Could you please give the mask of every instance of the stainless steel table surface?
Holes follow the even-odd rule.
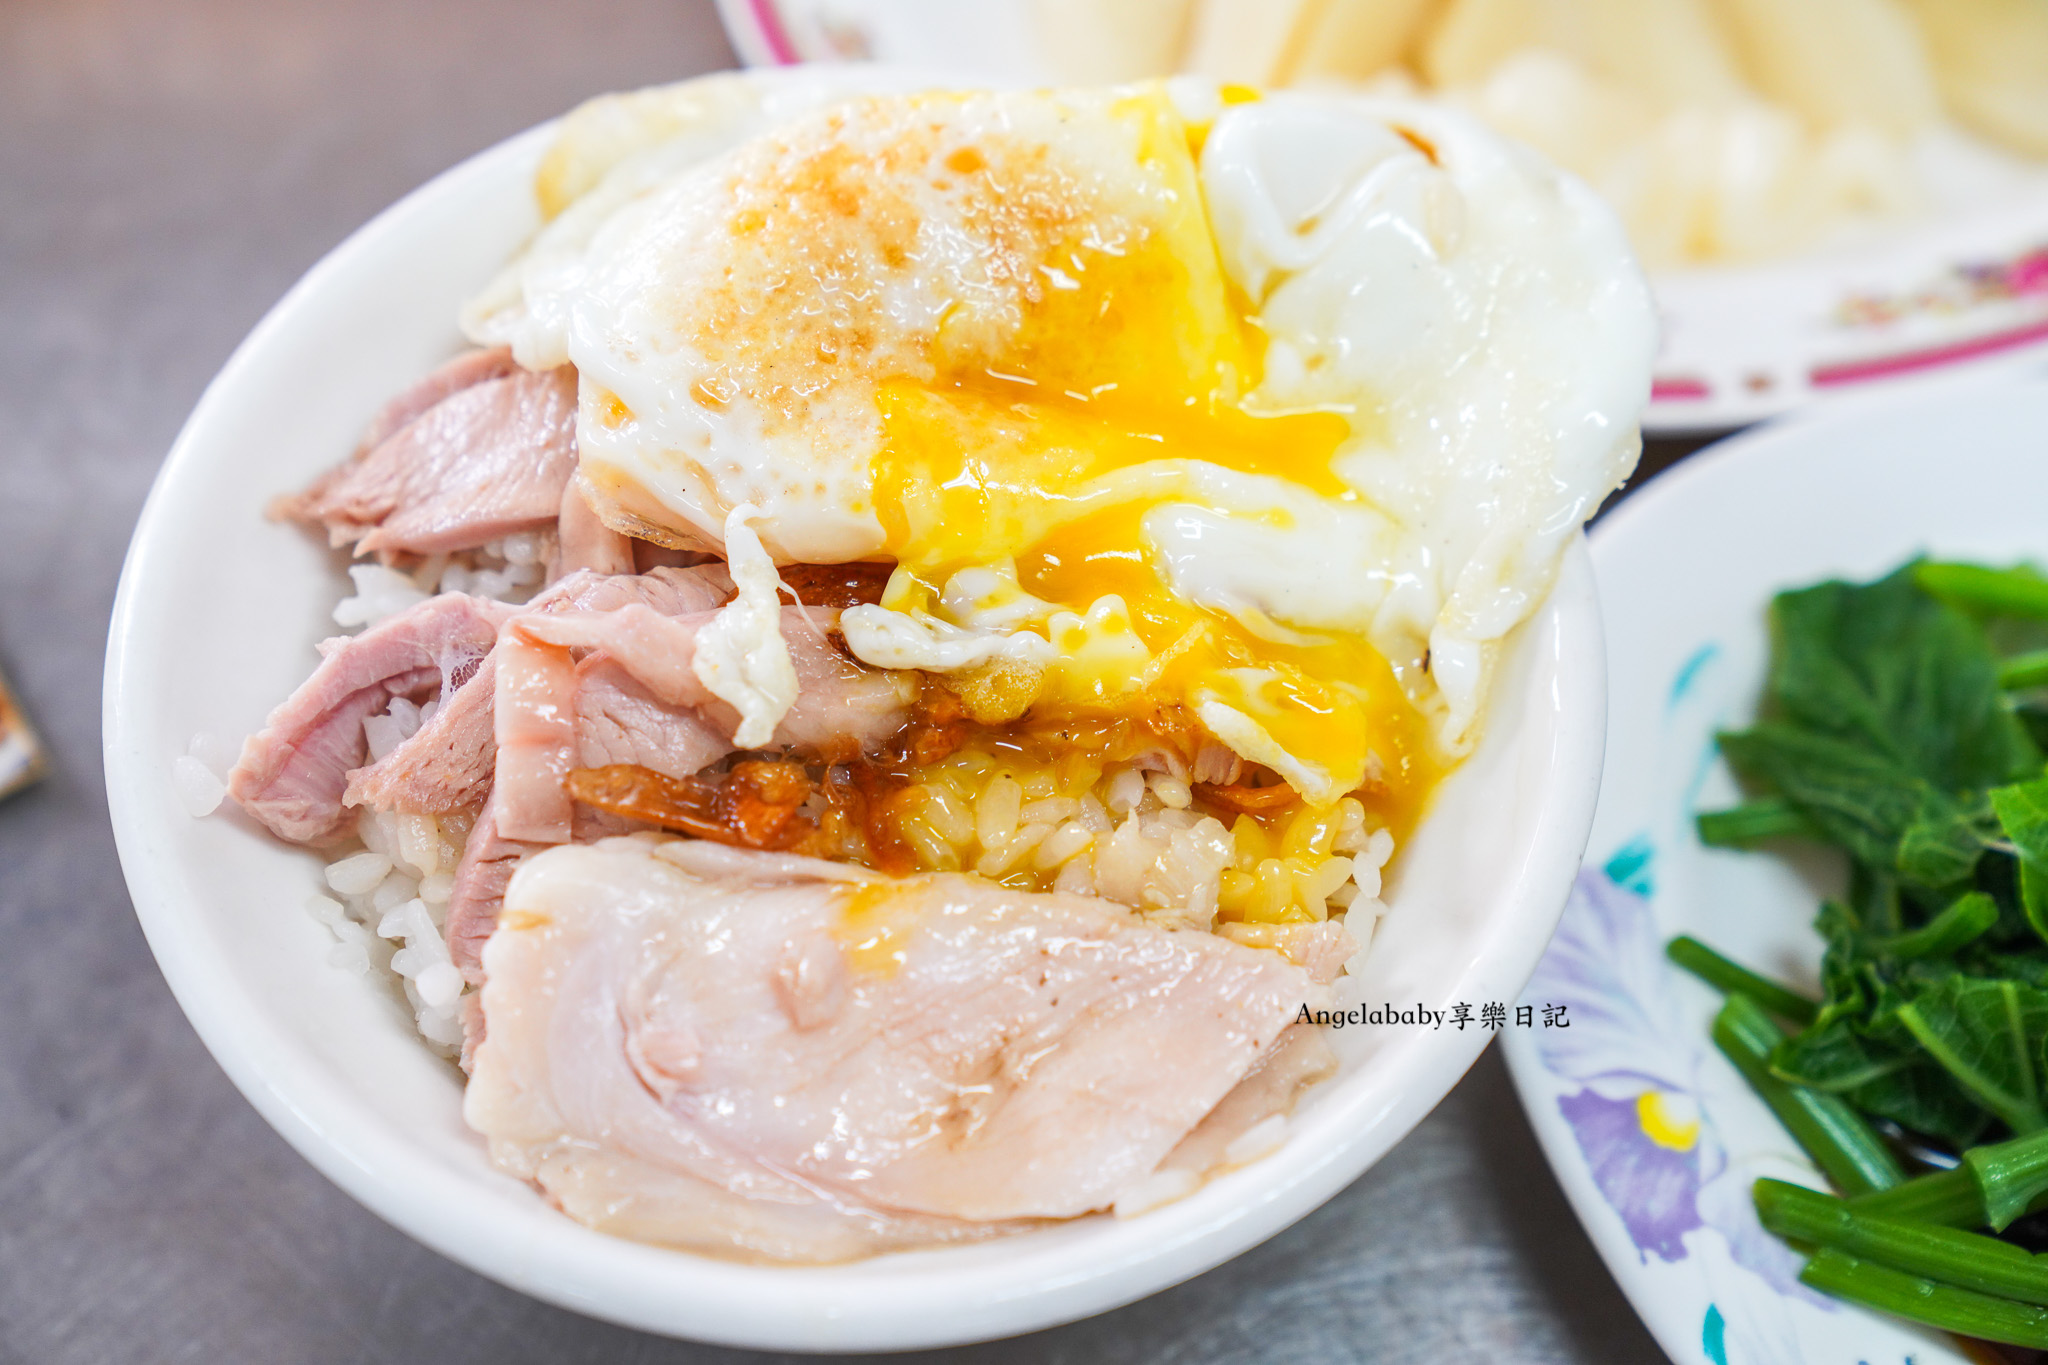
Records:
[[[98,720],[104,634],[126,539],[161,458],[202,388],[245,332],[302,271],[367,217],[440,169],[593,93],[716,69],[733,61],[707,0],[419,0],[0,0],[0,660],[53,748],[54,774],[37,789],[0,806],[0,1362],[729,1362],[766,1358],[642,1335],[531,1301],[430,1253],[358,1206],[294,1154],[234,1091],[177,1011],[134,922],[108,829]],[[1359,1182],[1296,1227],[1232,1263],[1147,1301],[1081,1324],[928,1357],[963,1362],[1648,1362],[1661,1358],[1580,1231],[1540,1155],[1496,1055],[1487,1054],[1434,1114]]]

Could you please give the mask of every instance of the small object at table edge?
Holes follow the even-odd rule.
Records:
[[[4,674],[0,674],[0,800],[34,784],[47,772],[47,764],[42,746],[7,684]]]

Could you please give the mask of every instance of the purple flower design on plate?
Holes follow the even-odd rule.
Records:
[[[1673,1262],[1686,1256],[1683,1234],[1704,1225],[1697,1208],[1700,1185],[1696,1124],[1690,1144],[1680,1149],[1646,1137],[1642,1100],[1609,1100],[1590,1088],[1559,1099],[1559,1108],[1574,1131],[1599,1189],[1621,1216],[1638,1249]]]
[[[1557,1100],[1603,1199],[1617,1212],[1639,1253],[1673,1263],[1688,1257],[1687,1234],[1708,1227],[1723,1235],[1733,1259],[1783,1293],[1818,1303],[1825,1302],[1797,1283],[1798,1258],[1758,1225],[1748,1193],[1749,1173],[1731,1169],[1725,1147],[1705,1106],[1700,1070],[1707,1057],[1699,1022],[1682,1014],[1650,904],[1652,847],[1646,838],[1630,841],[1602,867],[1582,869],[1553,940],[1524,999],[1568,1004],[1573,1028],[1543,1031],[1538,1047],[1546,1070],[1581,1087]]]
[[[1574,1027],[1542,1033],[1539,1046],[1546,1068],[1585,1087],[1558,1100],[1561,1112],[1571,1127],[1601,1193],[1620,1215],[1639,1251],[1673,1262],[1686,1256],[1683,1234],[1703,1225],[1698,1209],[1702,1170],[1693,1049],[1683,1045],[1680,1021],[1672,1016],[1668,993],[1656,987],[1661,963],[1639,950],[1653,936],[1647,899],[1600,870],[1581,871],[1554,940],[1532,981],[1528,999],[1568,1004]],[[1634,881],[1646,876],[1648,850],[1631,846],[1609,864]]]

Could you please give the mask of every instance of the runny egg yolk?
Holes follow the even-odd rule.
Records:
[[[1280,750],[1329,775],[1318,804],[1368,784],[1388,816],[1420,804],[1435,770],[1425,724],[1382,657],[1357,636],[1250,629],[1232,616],[1185,600],[1171,589],[1140,529],[1146,512],[1163,504],[1198,503],[1179,462],[1200,461],[1242,474],[1281,478],[1322,498],[1350,503],[1358,496],[1332,472],[1332,456],[1358,429],[1378,421],[1377,409],[1267,413],[1247,410],[1242,396],[1256,387],[1262,344],[1247,304],[1226,286],[1202,208],[1186,129],[1156,102],[1131,111],[1144,129],[1144,157],[1173,202],[1151,227],[1121,232],[1086,229],[1038,267],[1043,283],[1028,297],[1021,325],[993,364],[984,349],[965,364],[952,361],[943,323],[932,353],[935,381],[890,380],[877,390],[883,436],[874,464],[875,507],[898,568],[884,605],[902,612],[931,611],[949,577],[963,568],[1014,563],[1021,589],[1068,613],[1041,623],[1059,657],[1033,684],[1031,721],[1150,715],[1177,708],[1190,723],[1205,703],[1219,702],[1251,719]]]

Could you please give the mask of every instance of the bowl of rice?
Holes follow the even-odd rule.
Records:
[[[111,816],[138,916],[167,980],[204,1043],[245,1096],[302,1155],[359,1201],[431,1248],[504,1284],[561,1306],[655,1332],[769,1350],[877,1350],[928,1347],[1025,1332],[1112,1308],[1212,1268],[1302,1218],[1379,1159],[1449,1092],[1493,1035],[1453,1011],[1514,1004],[1550,937],[1587,838],[1601,769],[1605,676],[1598,603],[1582,541],[1571,540],[1549,596],[1504,641],[1476,745],[1433,789],[1410,829],[1354,798],[1282,821],[1226,822],[1196,791],[1219,775],[1134,760],[1080,766],[962,744],[931,764],[899,832],[916,869],[1117,899],[1172,930],[1175,907],[1196,906],[1226,939],[1269,948],[1299,897],[1346,915],[1365,946],[1335,983],[1326,1018],[1337,1073],[1308,1091],[1285,1124],[1199,1187],[995,1239],[812,1265],[749,1264],[611,1236],[566,1217],[531,1183],[501,1169],[464,1118],[464,975],[447,946],[446,914],[469,825],[388,811],[365,814],[346,841],[316,850],[281,843],[220,799],[238,745],[305,677],[323,637],[373,630],[440,593],[519,605],[543,589],[548,545],[523,532],[423,564],[351,564],[263,512],[267,501],[334,464],[387,398],[457,351],[457,312],[537,229],[532,177],[557,132],[550,124],[499,145],[441,176],[377,217],[317,265],[259,324],[209,387],[165,462],[129,549],[109,639],[104,721]],[[364,722],[368,756],[381,761],[433,719],[433,705],[399,699]],[[1255,1160],[1284,1136],[1284,1159]]]

